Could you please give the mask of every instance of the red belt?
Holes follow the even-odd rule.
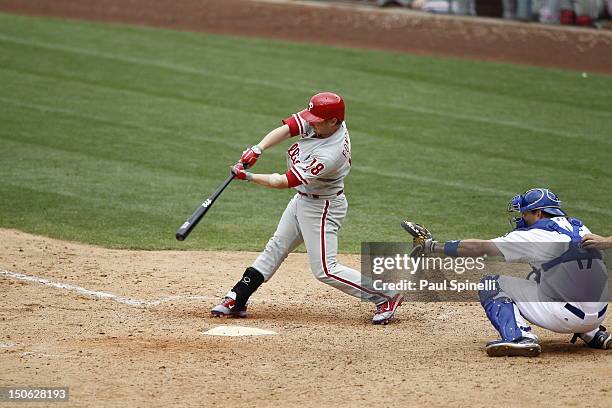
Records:
[[[314,194],[309,194],[298,191],[298,192],[300,195],[315,199],[326,198],[331,198],[336,197],[340,195],[345,191],[343,189],[338,192],[334,194],[321,196],[322,195]]]

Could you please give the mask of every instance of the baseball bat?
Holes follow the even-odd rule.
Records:
[[[236,176],[232,173],[215,191],[210,197],[203,202],[187,220],[180,227],[177,231],[175,236],[178,241],[184,241],[191,232],[197,225],[222,193],[235,177]]]

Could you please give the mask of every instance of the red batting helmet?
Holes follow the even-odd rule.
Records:
[[[323,92],[315,95],[311,98],[308,109],[301,111],[300,116],[308,122],[311,123],[315,123],[334,118],[338,119],[340,122],[344,120],[345,107],[343,98],[335,93],[329,92]]]

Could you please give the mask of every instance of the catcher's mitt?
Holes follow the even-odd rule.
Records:
[[[413,249],[410,255],[412,257],[420,256],[424,254],[428,254],[431,253],[431,248],[429,247],[434,240],[433,236],[428,229],[421,225],[413,222],[407,221],[401,221],[401,227],[409,233],[413,238]]]

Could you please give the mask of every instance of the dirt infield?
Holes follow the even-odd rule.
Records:
[[[0,0],[0,10],[33,15],[45,15],[102,21],[110,21],[216,33],[244,35],[407,52],[517,63],[612,74],[612,32],[508,22],[496,19],[437,16],[394,9],[389,10],[361,7],[282,1],[218,0],[154,0]]]
[[[256,254],[231,252],[154,252],[110,250],[45,238],[11,230],[0,230],[0,270],[24,275],[0,275],[0,385],[5,386],[69,386],[71,403],[60,406],[238,406],[490,406],[490,401],[519,401],[526,406],[546,405],[596,407],[609,406],[612,401],[612,354],[568,343],[568,336],[537,330],[542,339],[544,352],[538,359],[488,359],[483,350],[484,342],[496,336],[478,304],[430,303],[407,304],[399,310],[400,321],[382,328],[370,325],[371,307],[317,282],[311,275],[305,254],[292,254],[273,279],[256,294],[249,319],[220,320],[208,317],[208,311]],[[259,337],[212,337],[201,333],[220,324],[243,325],[276,331],[278,335]],[[358,267],[357,256],[342,256],[344,262]],[[30,280],[44,277],[43,283]]]

